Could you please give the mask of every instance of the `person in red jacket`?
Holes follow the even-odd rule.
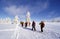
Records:
[[[36,24],[34,20],[32,23],[32,30],[36,31],[36,27],[35,29]]]
[[[43,21],[42,20],[40,24],[39,22],[39,24],[41,28],[41,32],[43,32],[43,29],[45,25]]]

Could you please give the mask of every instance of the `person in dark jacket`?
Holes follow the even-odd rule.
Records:
[[[40,24],[39,22],[39,24],[41,28],[41,32],[43,32],[43,29],[45,25],[43,21],[42,20]]]
[[[24,22],[21,21],[20,23],[22,27],[24,26]]]
[[[25,22],[25,29],[27,26],[27,22]]]
[[[33,20],[32,25],[32,30],[36,31],[36,27],[35,29],[36,24]]]

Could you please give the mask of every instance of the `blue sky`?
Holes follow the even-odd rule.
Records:
[[[60,0],[0,0],[0,18],[4,18],[9,17],[12,19],[13,19],[15,15],[18,15],[20,19],[21,20],[25,20],[26,19],[26,15],[27,11],[29,11],[31,15],[31,20],[39,21],[42,20],[46,20],[56,18],[60,18]]]

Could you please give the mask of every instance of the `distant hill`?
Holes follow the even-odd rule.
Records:
[[[56,17],[58,18],[54,18],[49,20],[44,20],[47,22],[60,22],[60,17]]]

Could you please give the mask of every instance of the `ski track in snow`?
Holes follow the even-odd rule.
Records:
[[[52,31],[48,31],[46,30],[42,33],[39,31],[34,31],[28,30],[21,28],[20,31],[21,29],[19,39],[60,39],[57,35],[60,33],[56,34],[58,33]],[[25,32],[25,33],[24,34],[24,32]],[[59,36],[60,36],[60,35],[59,34]]]
[[[5,39],[5,38],[7,39],[60,39],[60,31],[59,31],[59,28],[56,27],[57,25],[56,24],[54,25],[51,24],[49,25],[49,24],[46,24],[46,26],[45,25],[44,32],[42,32],[40,31],[40,26],[39,25],[36,26],[36,31],[33,31],[31,30],[31,27],[27,27],[27,28],[21,27],[21,26],[16,26],[13,29],[0,29],[0,33],[4,31],[4,32],[6,32],[7,36],[3,38],[4,35],[4,33],[3,34],[0,34],[0,36],[2,35],[2,38],[0,37],[2,39]],[[13,33],[11,33],[11,35],[9,34],[10,32],[13,32]],[[6,38],[6,37],[9,37],[10,36],[10,38]],[[55,29],[55,27],[57,28]],[[9,32],[8,34],[7,32]],[[59,27],[60,27],[60,26]]]

